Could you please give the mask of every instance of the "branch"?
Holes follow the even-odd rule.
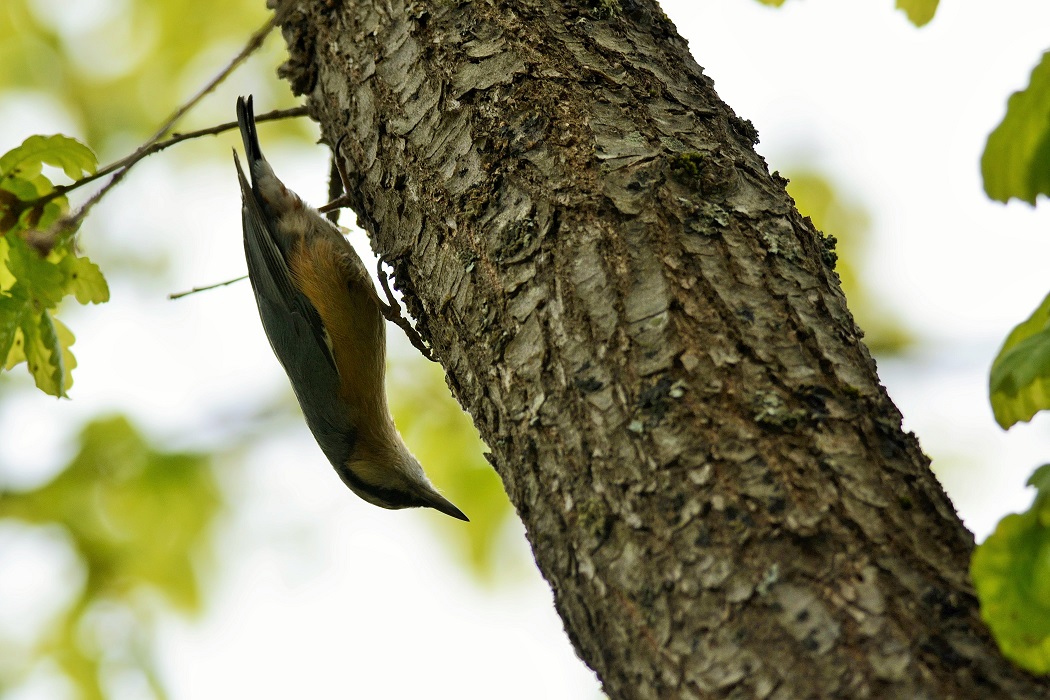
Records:
[[[201,287],[195,287],[187,291],[169,294],[167,299],[172,300],[179,299],[196,293],[210,290],[235,283],[247,279],[248,275],[244,275],[237,278],[214,284]]]
[[[233,127],[237,123],[229,123],[184,135],[177,135],[165,142],[160,141],[181,118],[227,77],[254,52],[259,48],[272,29],[281,22],[294,5],[287,2],[284,7],[278,10],[270,20],[253,34],[243,48],[226,67],[169,117],[153,136],[127,157],[90,176],[70,185],[57,188],[46,196],[35,201],[33,205],[42,204],[112,172],[116,173],[109,182],[87,200],[75,214],[59,219],[44,235],[44,239],[55,241],[63,232],[76,230],[95,204],[123,179],[133,166],[147,156],[189,138],[222,132]],[[305,108],[300,107],[280,113],[272,112],[260,117],[257,121],[305,114]]]
[[[93,174],[70,184],[56,187],[53,191],[26,204],[37,206],[92,182],[118,170],[128,169],[144,158],[164,150],[181,142],[209,135],[217,135],[238,128],[238,122],[233,121],[190,132],[173,134],[169,139],[145,145],[127,156],[104,167]],[[271,111],[256,117],[256,122],[274,121],[289,118],[295,118],[308,115],[308,110],[303,106]]]

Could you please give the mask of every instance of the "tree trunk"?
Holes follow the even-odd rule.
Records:
[[[352,178],[354,207],[377,252],[390,261],[423,337],[433,343],[456,397],[474,418],[521,519],[569,636],[612,698],[1045,698],[1048,686],[1016,670],[1001,657],[980,620],[967,573],[973,543],[883,388],[838,286],[832,244],[796,211],[780,177],[755,153],[755,129],[721,102],[670,21],[652,0],[454,2],[319,0],[302,3],[282,24],[292,57],[281,71],[308,104],[330,144],[347,135],[340,151]]]

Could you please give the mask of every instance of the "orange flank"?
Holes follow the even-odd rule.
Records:
[[[340,377],[339,395],[349,400],[351,387],[374,389],[375,377],[383,377],[385,372],[385,328],[374,286],[363,265],[345,240],[327,236],[315,236],[300,240],[291,252],[289,262],[294,284],[309,300],[317,310],[328,336],[327,340]],[[372,406],[386,414],[385,391],[373,391],[369,397],[352,397],[357,401],[382,402],[382,406]]]

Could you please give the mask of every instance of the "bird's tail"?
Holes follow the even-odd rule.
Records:
[[[250,94],[247,98],[239,97],[236,105],[238,121],[244,147],[248,161],[248,168],[250,172],[255,171],[253,167],[256,162],[264,160],[259,143],[253,109],[253,99]]]

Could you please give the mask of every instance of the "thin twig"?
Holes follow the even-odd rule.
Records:
[[[245,60],[260,47],[271,30],[276,26],[282,13],[278,12],[262,27],[254,33],[239,54],[218,74],[195,95],[177,110],[146,144],[147,147],[160,140],[182,117],[219,84]]]
[[[60,231],[75,230],[97,202],[123,179],[134,164],[140,161],[170,130],[181,118],[220,83],[249,56],[261,46],[266,37],[292,7],[293,3],[287,3],[284,9],[280,10],[262,27],[253,34],[244,47],[234,59],[195,95],[183,105],[176,110],[155,134],[126,159],[127,165],[117,171],[110,181],[84,203],[76,213],[57,221],[53,228],[56,238]]]
[[[249,275],[245,275],[238,278],[202,287],[195,287],[187,291],[169,294],[167,299],[172,300],[179,299],[196,293],[210,290],[235,283],[246,279]]]
[[[140,148],[127,156],[104,167],[93,174],[66,185],[57,186],[53,191],[26,204],[37,206],[92,182],[118,170],[129,168],[144,158],[159,152],[184,141],[210,135],[217,135],[239,127],[235,120],[210,127],[190,132],[173,134],[169,139],[153,143],[145,148]],[[263,122],[304,116],[308,114],[307,108],[302,106],[281,110],[274,110],[256,117],[255,122]]]

